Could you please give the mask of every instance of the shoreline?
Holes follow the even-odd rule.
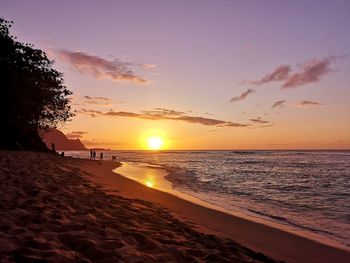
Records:
[[[194,223],[199,230],[204,232],[215,234],[226,238],[230,238],[247,247],[256,251],[263,253],[276,259],[288,262],[350,262],[350,254],[348,250],[328,245],[291,233],[232,215],[186,201],[170,194],[146,187],[130,179],[124,177],[113,172],[114,167],[107,162],[98,169],[86,160],[80,160],[83,164],[83,168],[89,170],[90,175],[90,180],[102,186],[104,191],[112,195],[117,194],[127,198],[132,198],[146,200],[160,205],[170,210],[173,215],[183,221]]]
[[[281,260],[294,263],[301,262],[350,262],[350,252],[329,246],[277,229],[189,202],[167,193],[146,187],[111,171],[122,164],[105,161],[94,161],[67,157],[63,158],[50,154],[27,152],[0,151],[0,258],[5,262],[29,262],[45,260],[51,262],[138,262],[274,262]]]
[[[132,180],[150,188],[173,195],[181,199],[192,203],[198,205],[237,217],[274,228],[312,240],[316,242],[350,252],[350,248],[336,240],[329,238],[313,232],[297,228],[290,225],[287,225],[253,214],[246,213],[242,210],[231,210],[206,201],[200,198],[173,188],[172,182],[165,178],[175,170],[165,167],[147,163],[131,161],[122,161],[120,166],[114,169],[113,172],[124,177]],[[160,172],[158,175],[151,170],[163,170],[165,173]]]

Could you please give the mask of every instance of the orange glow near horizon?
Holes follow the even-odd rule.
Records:
[[[85,116],[78,117],[63,132],[67,135],[73,131],[88,131],[88,134],[84,134],[81,140],[87,148],[94,148],[98,147],[116,150],[145,150],[152,151],[148,144],[148,139],[154,137],[161,138],[163,141],[160,151],[165,150],[232,150],[285,149],[349,149],[350,143],[349,131],[350,127],[349,123],[343,123],[344,129],[337,130],[336,136],[333,136],[334,132],[335,122],[341,122],[341,116],[331,112],[337,117],[329,118],[330,113],[324,113],[324,119],[312,123],[312,129],[308,121],[303,121],[302,125],[297,125],[292,123],[278,115],[272,119],[275,125],[271,127],[256,129],[244,128],[216,128],[191,124],[180,122],[141,120],[135,119],[119,118],[112,121],[108,118],[99,118],[91,119]],[[152,127],[154,121],[157,127]],[[303,118],[298,115],[296,119]],[[109,128],[105,128],[108,122]]]

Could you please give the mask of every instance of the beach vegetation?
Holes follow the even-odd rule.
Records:
[[[0,107],[1,134],[0,139],[0,148],[11,149],[17,149],[45,151],[47,148],[39,136],[39,130],[45,130],[50,128],[54,128],[70,120],[73,115],[70,105],[70,101],[69,97],[72,93],[64,84],[63,74],[53,68],[54,61],[48,58],[45,52],[34,47],[34,45],[17,41],[17,38],[10,34],[10,29],[13,22],[0,18],[0,82],[1,86]]]

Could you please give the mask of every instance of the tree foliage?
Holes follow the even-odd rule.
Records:
[[[0,148],[13,149],[42,150],[46,149],[38,134],[38,130],[52,128],[70,119],[73,115],[71,111],[69,98],[68,96],[72,94],[64,84],[63,74],[52,68],[54,61],[49,59],[44,51],[35,49],[33,45],[19,42],[11,35],[9,30],[13,22],[0,18],[0,112],[1,129],[0,144]]]

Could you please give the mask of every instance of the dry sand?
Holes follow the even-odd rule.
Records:
[[[160,192],[145,188],[138,184],[115,175],[110,170],[118,165],[106,162],[83,161],[46,154],[37,153],[0,151],[0,262],[7,262],[199,262],[274,262],[272,259],[248,249],[229,239],[198,231],[192,224],[175,218],[164,206],[145,200],[146,195],[155,194],[155,199]],[[110,187],[109,195],[90,179],[102,180],[104,185],[110,183],[118,183],[118,189]],[[120,192],[115,192],[126,185],[132,199],[119,196]],[[113,176],[106,181],[105,176]]]
[[[38,153],[1,151],[0,156],[0,262],[7,262],[275,262],[270,257],[291,262],[350,262],[350,253],[340,249],[329,246],[270,227],[194,204],[171,195],[147,187],[113,173],[112,169],[118,167],[117,163],[73,159]]]

